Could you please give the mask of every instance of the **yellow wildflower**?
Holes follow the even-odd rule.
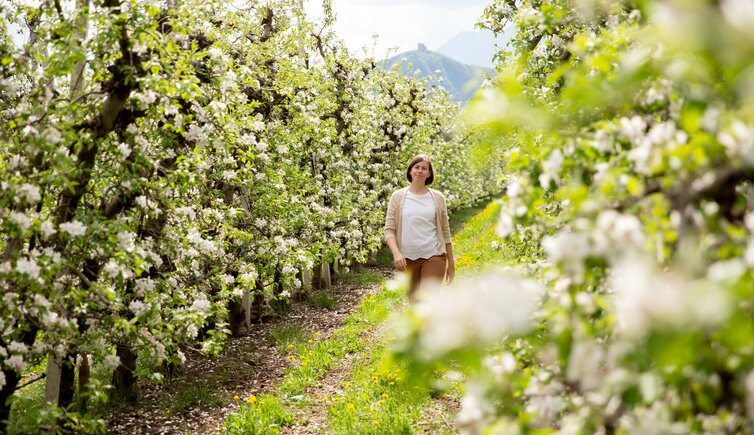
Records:
[[[348,403],[347,405],[347,409],[354,409],[354,405],[352,403]]]
[[[254,404],[257,400],[256,396],[254,395],[250,395],[248,399],[247,398],[247,403],[250,404]]]

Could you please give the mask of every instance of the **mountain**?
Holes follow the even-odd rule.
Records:
[[[513,26],[509,26],[504,35],[497,37],[489,30],[468,31],[460,32],[440,47],[437,52],[466,64],[481,66],[489,68],[493,68],[493,55],[506,45],[508,41],[513,35]]]
[[[428,50],[423,44],[419,44],[417,50],[402,53],[387,59],[385,67],[390,68],[395,64],[400,64],[404,74],[412,74],[417,70],[422,77],[433,77],[429,85],[439,85],[445,88],[456,101],[464,103],[478,90],[490,69],[478,66],[464,64],[442,54]]]

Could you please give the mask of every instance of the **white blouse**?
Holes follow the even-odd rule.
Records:
[[[436,208],[434,200],[430,192],[420,195],[409,192],[406,193],[402,214],[401,243],[401,252],[406,259],[416,260],[420,258],[427,259],[437,254],[439,247],[439,243],[437,231]]]

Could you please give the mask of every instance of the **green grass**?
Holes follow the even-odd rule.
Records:
[[[198,406],[211,407],[216,407],[223,404],[223,400],[219,398],[213,388],[204,379],[196,382],[180,385],[174,393],[165,398],[165,403],[169,405],[167,410],[170,414],[174,415]]]
[[[487,199],[475,205],[454,211],[449,214],[450,226],[451,234],[454,235],[462,231],[466,227],[470,220],[477,218],[479,214],[492,204],[495,201],[492,199]]]
[[[274,395],[264,394],[259,397],[253,396],[244,399],[245,402],[237,412],[228,415],[224,423],[224,429],[225,433],[250,435],[261,434],[275,434],[279,433],[281,428],[292,425],[294,417],[288,413],[280,398]]]
[[[393,257],[391,252],[387,246],[383,246],[380,250],[378,250],[375,256],[375,259],[378,265],[386,267],[393,267]]]
[[[337,304],[337,299],[326,291],[322,290],[311,290],[307,295],[307,299],[308,303],[316,307],[328,309],[333,309]]]
[[[384,279],[383,275],[377,272],[369,270],[366,270],[362,272],[353,272],[346,274],[342,275],[341,282],[344,284],[351,285],[366,286],[381,283]]]
[[[269,342],[277,347],[281,354],[285,353],[287,345],[295,345],[303,343],[311,333],[300,325],[295,323],[284,323],[274,326],[268,334],[267,338]]]
[[[496,235],[495,230],[498,222],[501,205],[500,201],[491,201],[479,212],[471,218],[467,219],[463,228],[454,235],[453,242],[454,255],[456,260],[456,271],[468,276],[487,270],[507,261],[510,256],[504,240]],[[497,244],[498,248],[493,249],[493,243]]]

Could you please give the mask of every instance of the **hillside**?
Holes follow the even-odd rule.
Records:
[[[502,40],[497,40],[492,32],[488,31],[465,31],[456,35],[435,51],[465,64],[493,68],[493,58],[498,50],[496,44],[506,42]]]
[[[464,64],[442,54],[428,50],[420,43],[417,50],[402,53],[386,60],[386,69],[401,63],[404,74],[412,74],[417,70],[422,77],[432,76],[431,84],[443,86],[456,101],[464,103],[476,92],[486,76],[491,70],[487,68]]]

